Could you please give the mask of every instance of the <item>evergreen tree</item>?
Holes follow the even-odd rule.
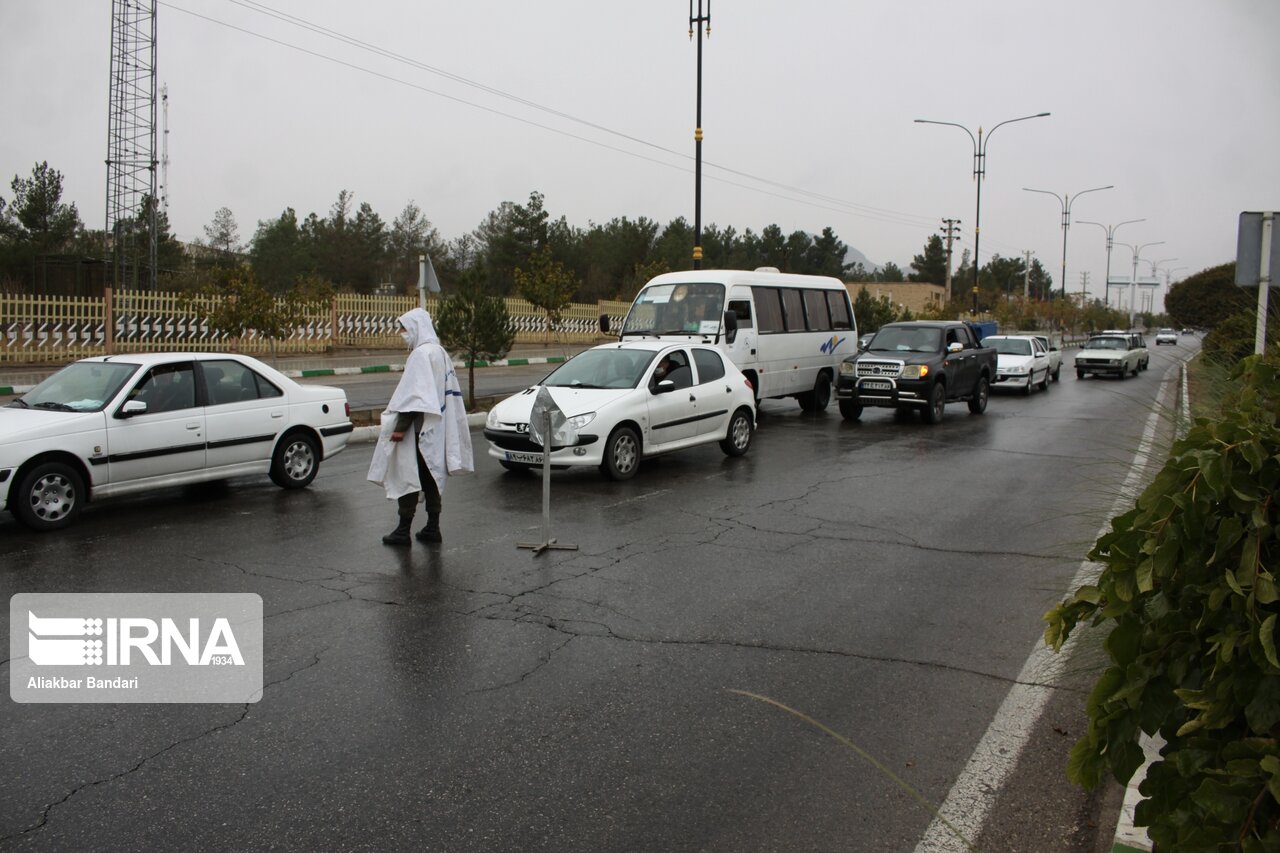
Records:
[[[947,257],[942,238],[938,234],[930,235],[922,253],[914,256],[911,265],[913,271],[907,279],[914,282],[924,282],[942,285],[946,283]]]
[[[475,398],[474,372],[476,361],[502,359],[510,350],[515,340],[515,327],[511,320],[503,298],[484,293],[483,271],[473,268],[462,275],[458,289],[442,300],[436,312],[435,325],[443,345],[453,354],[462,356],[468,364],[468,403],[473,405]]]

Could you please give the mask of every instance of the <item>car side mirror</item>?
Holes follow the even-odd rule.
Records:
[[[960,342],[953,342],[947,346],[947,353],[957,353],[963,351],[964,347]]]
[[[598,323],[600,332],[604,334],[608,334],[610,329],[610,323],[608,315],[605,313],[600,313]]]
[[[118,411],[116,417],[123,419],[131,418],[136,415],[145,414],[148,409],[146,402],[136,400],[131,400],[126,402]]]
[[[723,322],[725,330],[725,338],[727,343],[731,344],[735,341],[738,329],[736,312],[732,310],[725,310]]]
[[[675,382],[670,379],[663,379],[658,382],[655,387],[653,393],[658,394],[663,394],[672,392],[676,389]]]

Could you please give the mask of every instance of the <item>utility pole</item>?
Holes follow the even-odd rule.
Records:
[[[946,236],[946,260],[945,303],[949,304],[952,297],[952,243],[960,239],[958,235],[960,220],[943,218],[944,227],[940,229]]]
[[[695,209],[693,263],[693,269],[698,270],[702,267],[701,215],[702,142],[703,138],[702,121],[702,33],[697,32],[697,83],[695,142]],[[706,11],[704,16],[703,9],[703,0],[697,0],[697,16],[694,15],[694,0],[690,0],[689,37],[693,39],[697,30],[705,23],[705,33],[708,39],[710,35],[710,0],[706,0]]]
[[[1031,256],[1033,253],[1029,250],[1024,250],[1025,263],[1024,266],[1024,301],[1029,301],[1029,279],[1031,264]]]
[[[1088,282],[1090,273],[1087,271],[1083,271],[1080,273],[1081,279],[1081,307],[1083,308],[1087,307],[1088,299],[1087,295],[1088,287]]]

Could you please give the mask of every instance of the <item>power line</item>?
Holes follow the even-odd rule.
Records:
[[[235,4],[349,45],[480,90],[487,93],[685,160],[692,159],[688,155],[575,116],[392,52],[249,0],[229,0]],[[691,171],[680,166],[493,108],[279,39],[160,0],[159,5],[258,39],[391,82],[402,85],[498,116],[658,165],[687,172]],[[707,162],[707,166],[807,198],[796,198],[718,177],[710,178],[723,184],[828,211],[916,228],[932,222],[931,218],[856,203],[791,186],[742,171]],[[806,199],[814,199],[827,204],[817,204]]]

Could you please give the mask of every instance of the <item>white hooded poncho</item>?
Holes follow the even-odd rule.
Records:
[[[387,498],[393,499],[422,490],[412,441],[391,442],[398,415],[405,412],[423,413],[423,424],[418,436],[418,449],[442,496],[447,476],[474,471],[473,453],[462,393],[450,358],[440,343],[428,312],[418,307],[397,318],[409,334],[411,345],[403,374],[381,418],[381,431],[366,478],[385,487]]]

